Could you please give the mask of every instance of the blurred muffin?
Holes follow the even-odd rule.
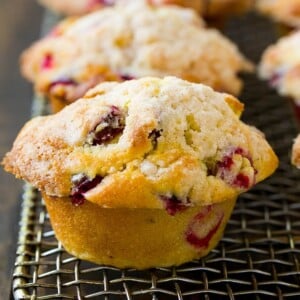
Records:
[[[275,44],[268,47],[263,54],[258,70],[260,78],[267,80],[271,88],[275,88],[279,94],[285,98],[292,108],[296,122],[300,127],[300,54],[299,50],[300,44],[300,31],[298,30],[282,38]],[[292,152],[292,163],[300,168],[300,137],[298,137],[294,144]]]
[[[243,13],[248,10],[253,6],[254,0],[63,0],[65,1],[57,0],[40,0],[40,2],[49,8],[59,13],[67,15],[82,15],[101,8],[113,5],[120,2],[126,4],[129,2],[139,2],[143,1],[152,5],[176,5],[191,8],[195,10],[205,18],[216,18]]]
[[[264,14],[270,17],[277,22],[284,24],[290,28],[295,28],[300,26],[300,0],[257,0],[256,5],[259,11]]]
[[[148,76],[160,76],[173,75],[190,81],[204,83],[220,91],[238,94],[243,86],[237,75],[238,72],[251,70],[251,65],[239,52],[236,46],[216,30],[204,28],[202,21],[192,10],[171,6],[155,8],[141,3],[132,3],[122,7],[122,5],[104,9],[78,19],[68,19],[59,24],[47,37],[35,43],[22,55],[21,68],[25,77],[34,83],[37,92],[49,98],[55,111],[81,97],[88,89],[103,81],[119,80],[119,81]]]
[[[36,186],[43,194],[56,235],[68,251],[78,257],[98,263],[122,267],[148,268],[155,266],[166,266],[177,265],[205,255],[215,246],[221,237],[237,196],[268,176],[276,169],[278,162],[276,156],[260,132],[238,120],[244,106],[231,95],[214,92],[211,88],[172,77],[160,78],[144,78],[121,83],[111,82],[102,83],[87,93],[84,98],[77,101],[56,114],[31,120],[20,132],[12,148],[3,161],[6,170]]]
[[[300,54],[299,50],[300,44],[300,31],[296,31],[289,35],[280,39],[277,43],[268,47],[264,52],[258,69],[259,75],[262,79],[268,80],[270,86],[276,89],[280,95],[291,98],[298,105],[300,105]]]
[[[298,135],[294,142],[292,150],[292,164],[296,166],[296,167],[300,169],[300,135]]]

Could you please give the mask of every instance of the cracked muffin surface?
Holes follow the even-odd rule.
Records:
[[[167,77],[163,79],[147,78],[119,83],[103,83],[88,92],[84,97],[55,115],[35,118],[27,123],[18,136],[11,151],[4,157],[4,165],[7,170],[35,185],[47,195],[59,197],[71,197],[76,206],[87,200],[105,207],[165,208],[171,213],[187,206],[211,204],[235,197],[272,173],[277,166],[277,158],[259,131],[242,123],[239,119],[243,106],[237,99],[227,94],[218,93],[203,85],[190,83],[173,77]]]
[[[208,85],[219,91],[238,94],[242,87],[242,82],[238,77],[239,71],[252,71],[252,66],[240,53],[235,45],[216,30],[205,28],[201,19],[191,10],[173,6],[159,7],[134,2],[125,6],[119,5],[101,10],[80,18],[70,18],[63,21],[47,36],[34,44],[23,53],[21,61],[22,72],[26,78],[33,82],[37,92],[47,97],[59,107],[55,111],[81,97],[90,88],[103,81],[121,81],[148,76],[164,77],[170,75],[194,82],[200,82]]]

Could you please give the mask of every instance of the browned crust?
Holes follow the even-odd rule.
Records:
[[[230,106],[234,113],[239,117],[240,117],[244,109],[244,104],[239,101],[238,99],[233,96],[230,95],[226,95],[225,99],[226,103]]]

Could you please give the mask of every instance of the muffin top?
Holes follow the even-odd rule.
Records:
[[[252,5],[254,1],[252,0],[209,0],[211,1],[203,0],[134,0],[63,0],[39,0],[40,2],[56,12],[61,13],[68,15],[82,15],[90,12],[96,10],[122,2],[126,4],[130,1],[132,2],[143,1],[153,5],[177,5],[185,7],[193,8],[203,16],[206,17],[218,17],[226,15],[230,15],[243,12],[248,10]]]
[[[251,66],[238,51],[235,45],[217,31],[205,28],[202,21],[193,10],[172,6],[156,7],[137,2],[133,2],[127,5],[119,5],[101,10],[77,19],[68,19],[59,24],[47,37],[36,43],[23,54],[21,64],[23,73],[29,80],[33,81],[38,92],[48,96],[53,96],[71,102],[82,96],[87,89],[103,81],[119,81],[146,76],[162,77],[172,75],[191,81],[204,83],[218,90],[238,94],[241,88],[242,84],[237,75],[239,71],[251,69]]]
[[[261,133],[253,127],[246,125],[238,119],[244,106],[235,98],[227,94],[216,92],[204,85],[192,83],[173,77],[167,77],[163,79],[149,77],[120,83],[114,82],[103,83],[88,92],[85,97],[66,107],[57,114],[34,118],[26,124],[19,134],[11,150],[2,161],[6,170],[31,183],[48,195],[61,197],[70,196],[75,205],[82,204],[86,199],[104,207],[157,208],[165,208],[176,211],[190,205],[207,205],[233,198],[271,174],[277,166],[277,158]]]
[[[274,19],[276,21],[287,25],[293,27],[300,27],[300,0],[257,0],[256,3],[258,10]]]
[[[281,95],[292,97],[296,102],[300,102],[300,54],[299,50],[300,44],[300,31],[297,31],[287,36],[282,38],[275,44],[268,47],[263,54],[259,67],[259,74],[261,78],[269,81],[270,85],[278,90]]]

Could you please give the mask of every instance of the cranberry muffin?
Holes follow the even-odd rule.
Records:
[[[43,194],[56,235],[68,251],[79,258],[123,268],[127,267],[144,268],[177,265],[206,255],[220,240],[238,195],[270,175],[276,169],[278,162],[276,156],[260,132],[238,120],[244,106],[235,98],[227,94],[215,92],[211,88],[172,77],[162,79],[149,77],[120,83],[114,82],[103,83],[92,89],[82,98],[53,115],[35,118],[27,123],[18,135],[11,151],[7,153],[3,161],[5,169],[37,187]]]
[[[143,1],[153,5],[176,5],[191,8],[197,11],[201,15],[206,18],[215,18],[224,17],[224,15],[232,15],[241,13],[247,11],[253,6],[254,0],[138,0],[139,1]],[[64,0],[65,1],[57,0],[39,0],[42,4],[58,13],[61,13],[67,15],[82,15],[105,7],[114,5],[121,2],[125,4],[129,2],[137,2],[137,0]]]
[[[119,81],[148,76],[156,76],[161,77],[172,75],[194,82],[200,82],[209,85],[218,90],[238,94],[242,87],[242,83],[236,74],[240,71],[251,69],[251,65],[239,52],[236,46],[214,29],[206,29],[201,19],[191,10],[173,6],[157,7],[135,2],[124,6],[120,5],[104,9],[78,19],[68,19],[59,24],[48,36],[34,44],[22,55],[21,66],[23,75],[34,83],[36,91],[40,94],[49,98],[55,111],[83,96],[88,89],[103,81]]]
[[[280,95],[284,97],[288,104],[291,105],[297,125],[300,126],[300,55],[299,51],[300,43],[300,30],[299,30],[279,39],[276,44],[270,46],[264,51],[258,70],[260,78],[267,80],[271,88],[274,88]],[[300,140],[298,136],[295,142],[292,153],[292,162],[300,167],[299,151],[300,147]]]
[[[300,0],[257,0],[256,5],[259,11],[264,14],[272,18],[276,22],[284,24],[290,28],[296,28],[300,26]]]
[[[285,37],[278,40],[276,44],[269,46],[264,52],[258,69],[259,75],[262,79],[268,80],[270,86],[276,89],[280,95],[291,98],[298,106],[300,103],[300,54],[299,50],[300,42],[300,31],[296,31]]]

